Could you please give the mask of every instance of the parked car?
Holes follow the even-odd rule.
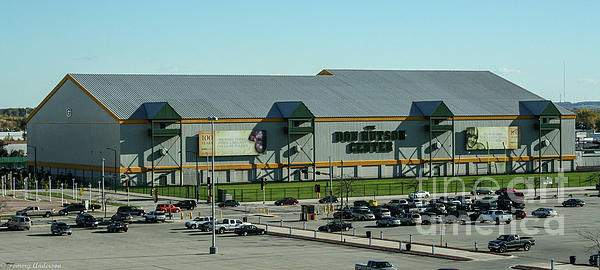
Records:
[[[76,221],[75,219],[77,225],[83,227],[97,227],[99,223],[97,219],[91,215],[89,214],[79,214],[78,216],[77,214]]]
[[[496,196],[497,195],[501,195],[502,193],[509,192],[516,192],[516,189],[508,187],[502,187],[504,188],[500,188],[500,189],[495,191]]]
[[[251,225],[250,223],[246,222],[242,222],[241,220],[237,219],[223,219],[223,221],[217,224],[215,224],[215,228],[214,229],[216,233],[222,234],[226,232],[230,232],[235,230],[235,229],[245,225]],[[213,230],[212,222],[207,224],[208,230]]]
[[[145,211],[142,209],[135,206],[120,206],[117,211],[117,213],[128,214],[134,216],[141,216],[145,215]]]
[[[552,217],[557,216],[557,212],[554,209],[550,208],[538,208],[532,212],[532,215],[538,217],[543,218],[548,217]]]
[[[9,230],[29,230],[31,227],[31,220],[29,217],[23,216],[13,216],[7,221],[7,226]]]
[[[513,213],[513,214],[517,220],[520,219],[524,219],[527,215],[527,213],[525,211],[521,210],[515,210]]]
[[[318,230],[321,231],[334,232],[343,230],[346,231],[353,227],[351,223],[349,223],[345,222],[336,220],[328,223],[319,227]]]
[[[52,235],[58,235],[60,236],[64,234],[71,235],[72,233],[71,227],[65,223],[63,222],[53,222],[51,226],[51,231]]]
[[[411,193],[407,196],[412,199],[421,198],[428,198],[430,197],[430,193],[427,191],[418,191]]]
[[[234,200],[226,200],[224,201],[219,203],[218,206],[222,208],[227,207],[236,207],[240,205],[240,203],[238,201]]]
[[[481,195],[481,194],[485,195],[489,195],[493,193],[493,191],[491,189],[487,188],[479,188],[473,191],[471,191],[472,196],[473,195]]]
[[[117,221],[128,222],[132,220],[132,216],[129,214],[120,213],[116,213],[111,217],[111,221]]]
[[[368,209],[353,209],[352,211],[352,215],[354,220],[363,220],[361,221],[368,220],[375,220],[375,215]]]
[[[186,222],[185,224],[186,228],[191,229],[195,229],[199,228],[205,224],[205,223],[213,221],[212,220],[212,216],[200,216],[202,217],[197,217],[192,220]]]
[[[275,202],[274,204],[278,206],[285,205],[295,205],[299,203],[297,199],[291,197],[287,197],[276,201]]]
[[[356,200],[358,201],[354,201],[353,204],[355,206],[363,206],[367,207],[369,206],[369,202],[368,202],[364,200]]]
[[[402,205],[408,205],[408,201],[404,199],[393,199],[384,205],[385,208],[387,206],[398,207]]]
[[[166,220],[166,215],[164,211],[151,211],[145,215],[145,221],[148,222],[165,222]]]
[[[484,197],[483,199],[477,200],[473,206],[474,209],[493,209],[497,208],[497,199],[492,197]]]
[[[477,220],[481,222],[482,223],[487,221],[492,222],[496,222],[496,224],[499,224],[503,222],[507,224],[510,224],[512,220],[512,215],[508,214],[501,210],[487,210],[489,211],[485,211],[480,214]]]
[[[594,254],[589,257],[589,264],[593,266],[597,266],[598,264],[598,260],[600,257],[600,253],[596,253],[598,254]]]
[[[86,209],[84,205],[82,204],[73,204],[65,207],[57,212],[61,215],[67,215],[71,213],[76,213],[78,214],[86,212]]]
[[[158,204],[155,210],[158,211],[162,211],[170,213],[177,213],[181,212],[181,208],[178,207],[172,204]]]
[[[393,265],[386,261],[378,260],[371,260],[366,264],[355,264],[355,270],[398,270]]]
[[[376,226],[381,227],[385,227],[398,226],[402,225],[402,224],[399,218],[393,217],[389,216],[391,217],[385,217],[376,221]]]
[[[420,224],[422,223],[422,219],[420,214],[414,213],[408,213],[404,214],[401,214],[399,218],[402,225],[415,225]]]
[[[496,240],[488,242],[488,248],[490,251],[503,253],[510,249],[517,250],[521,248],[526,251],[530,250],[531,246],[535,244],[535,240],[531,237],[521,237],[515,234],[508,234],[499,236]]]
[[[351,219],[353,218],[352,214],[352,210],[348,208],[346,208],[339,211],[334,212],[333,217],[336,219]]]
[[[438,215],[434,213],[428,212],[426,212],[421,214],[421,224],[426,225],[441,223],[443,223],[443,217],[442,215]]]
[[[128,230],[128,226],[126,223],[119,221],[113,221],[107,225],[107,231],[110,232],[122,232],[120,231],[127,232]]]
[[[468,195],[464,196],[461,195],[454,198],[459,201],[460,201],[462,205],[469,204],[473,204],[474,200],[469,196]]]
[[[243,225],[233,231],[235,232],[234,233],[245,236],[250,235],[261,235],[265,234],[265,230],[261,228],[259,228],[254,225]]]
[[[328,196],[321,198],[319,201],[319,203],[336,203],[338,202],[338,198],[335,196]]]
[[[179,202],[175,204],[174,205],[182,209],[191,210],[195,209],[196,206],[197,208],[197,204],[195,200],[184,200]]]
[[[377,219],[380,219],[391,216],[391,213],[389,209],[381,207],[375,207],[371,209],[371,211],[374,215],[376,220]]]
[[[583,207],[585,205],[585,201],[584,201],[580,199],[572,198],[573,199],[569,199],[563,202],[562,204],[564,207],[571,206],[576,207],[578,206]]]
[[[24,209],[16,211],[16,215],[19,216],[39,216],[48,217],[54,214],[55,210],[53,209],[41,209],[40,207],[36,206],[29,206]]]

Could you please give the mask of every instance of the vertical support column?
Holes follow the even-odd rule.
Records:
[[[539,116],[538,120],[539,124],[538,129],[538,173],[542,174],[542,144],[541,140],[542,136],[542,127],[543,117],[541,116]]]
[[[429,176],[431,179],[432,175],[432,129],[432,121],[430,116],[429,118],[429,138],[428,136],[429,142]]]
[[[452,135],[451,133],[452,141],[452,175],[453,177],[456,176],[456,171],[455,166],[456,162],[455,157],[455,119],[453,115],[452,118]]]
[[[183,134],[182,123],[182,119],[180,119],[179,122],[179,127],[180,135],[179,133],[180,145],[180,186],[183,186],[183,155],[184,151],[183,146]]]
[[[562,143],[563,145],[562,136],[562,116],[559,116],[559,172],[562,172],[563,170],[563,156]]]
[[[315,128],[315,123],[314,119],[315,118],[311,119],[312,136],[313,152],[313,181],[316,181],[316,147]]]
[[[154,134],[153,130],[154,125],[154,121],[150,120],[151,126],[151,151],[150,155],[151,163],[151,184],[153,188],[154,186]]]
[[[291,120],[288,119],[287,126],[288,124],[287,139],[287,174],[288,182],[292,181],[291,180],[290,178],[291,174],[290,169],[291,171],[290,164],[290,155],[291,157],[290,148],[290,144],[291,140],[290,135],[290,129],[292,125],[291,124]]]

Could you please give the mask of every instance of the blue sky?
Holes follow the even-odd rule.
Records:
[[[282,1],[217,1],[0,1],[0,107],[37,106],[66,73],[266,74],[314,75],[324,68],[397,69],[489,70],[545,98],[558,101],[563,91],[563,62],[566,63],[566,101],[599,100],[600,86],[600,1]]]

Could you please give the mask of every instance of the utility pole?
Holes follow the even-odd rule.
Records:
[[[106,218],[106,210],[105,195],[104,191],[105,175],[105,158],[102,158],[101,178],[102,180],[102,205],[104,209],[104,218]]]
[[[209,250],[209,254],[217,254],[216,240],[215,207],[215,195],[214,188],[216,180],[214,176],[215,163],[215,139],[214,122],[219,119],[213,116],[208,118],[211,122],[211,154],[212,158],[211,171],[211,180],[212,178],[211,187],[211,201],[212,223],[212,244]]]

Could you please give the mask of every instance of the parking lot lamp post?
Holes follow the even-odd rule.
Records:
[[[105,201],[104,186],[105,174],[104,176],[105,170],[105,160],[106,159],[102,158],[102,169],[101,173],[102,187],[102,206],[104,209],[104,218],[106,218],[106,205]]]
[[[61,206],[64,205],[64,198],[63,187],[63,183],[61,183]]]
[[[91,209],[93,209],[92,204],[92,185],[90,181],[89,186],[89,205]]]
[[[38,181],[36,178],[35,183],[35,190],[36,198],[36,202],[39,202],[38,191]]]
[[[72,198],[76,198],[75,183],[75,178],[72,178]]]
[[[106,149],[114,152],[114,173],[113,171],[114,180],[113,178],[114,189],[115,195],[117,191],[117,176],[118,172],[117,163],[117,153],[116,149],[111,148],[107,147]]]
[[[212,223],[212,244],[209,250],[209,254],[216,254],[217,252],[216,242],[215,211],[215,194],[214,190],[215,182],[214,173],[215,163],[214,165],[215,157],[215,139],[214,122],[219,119],[213,116],[208,118],[209,121],[211,121],[211,154],[212,158],[211,167],[211,181],[212,179],[211,188],[211,201]]]

